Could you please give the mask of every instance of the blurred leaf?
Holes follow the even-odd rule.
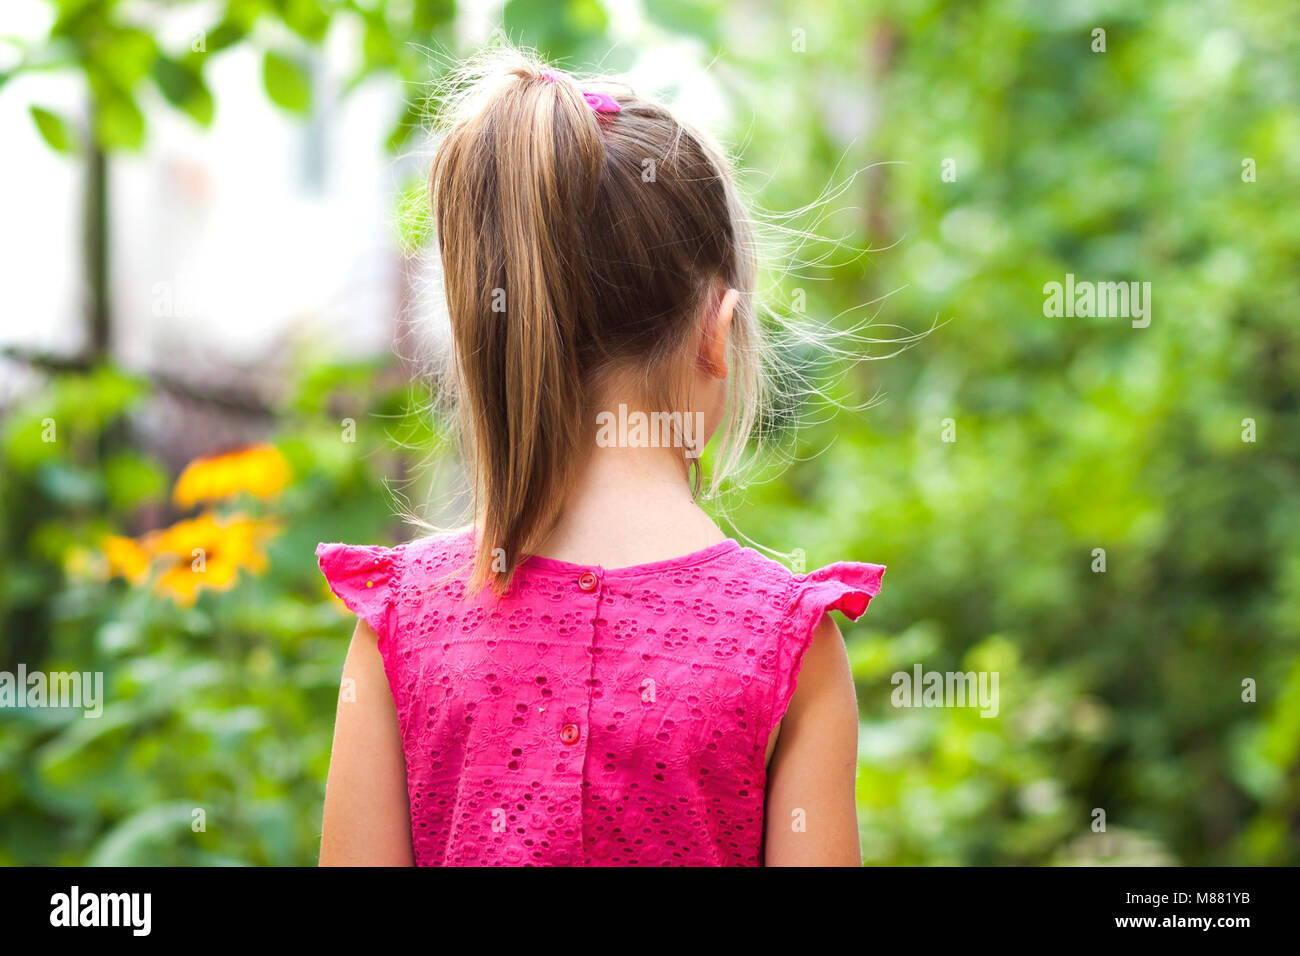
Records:
[[[138,82],[147,76],[158,53],[158,45],[153,36],[144,29],[114,24],[97,32],[92,41],[93,62],[96,70],[102,72],[105,81],[128,95]]]
[[[718,27],[718,10],[713,3],[703,3],[692,0],[657,0],[646,6],[646,15],[648,19],[672,32],[699,36],[711,44],[719,42]]]
[[[323,38],[329,25],[329,16],[317,0],[278,0],[278,5],[281,9],[282,18],[287,26],[306,40],[317,42]]]
[[[103,483],[98,473],[92,469],[80,468],[69,463],[54,461],[43,465],[38,472],[38,486],[54,501],[64,507],[73,509],[91,506],[100,500],[103,493]]]
[[[124,452],[109,458],[103,465],[104,478],[111,507],[119,511],[127,511],[147,501],[162,500],[166,494],[169,476],[162,466],[148,458],[134,453]]]
[[[308,113],[312,102],[310,77],[308,71],[299,63],[278,53],[269,51],[264,55],[263,68],[263,80],[265,88],[271,100],[284,109],[299,113]]]
[[[207,31],[196,40],[199,49],[192,48],[191,52],[211,54],[220,52],[244,40],[248,33],[248,26],[240,22],[227,18],[211,29]]]
[[[94,114],[94,128],[96,140],[101,147],[107,150],[118,149],[131,151],[139,149],[143,144],[145,136],[145,118],[133,99],[119,93],[98,101]]]
[[[595,0],[508,0],[502,14],[504,27],[511,37],[526,45],[535,47],[549,59],[558,59],[568,54],[581,53],[587,45],[607,28],[608,19],[603,7]]]
[[[53,112],[33,105],[29,110],[41,136],[49,146],[59,152],[70,153],[76,149],[76,138],[71,126],[67,120]]]
[[[201,125],[206,126],[211,123],[214,111],[214,102],[196,63],[191,60],[179,61],[160,56],[155,62],[153,68],[153,77],[159,88],[170,103],[186,112]]]

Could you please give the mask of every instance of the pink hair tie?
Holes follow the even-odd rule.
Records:
[[[612,96],[603,93],[583,91],[582,94],[589,107],[597,113],[617,113],[621,111],[621,106]]]
[[[617,113],[621,111],[621,106],[612,96],[603,93],[580,90],[585,102],[596,113]],[[556,74],[548,70],[542,72],[541,76],[546,82],[553,83],[557,80]]]

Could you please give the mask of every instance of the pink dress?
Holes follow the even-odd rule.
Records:
[[[856,620],[879,590],[883,566],[840,562],[802,575],[730,540],[680,558],[612,570],[531,556],[520,566],[505,597],[465,596],[473,530],[414,541],[394,548],[321,544],[316,555],[333,591],[375,631],[400,723],[406,765],[414,855],[418,865],[758,865],[762,863],[766,742],[787,709],[813,628],[829,608]]]

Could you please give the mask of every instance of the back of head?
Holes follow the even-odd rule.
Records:
[[[432,165],[430,186],[453,339],[454,381],[472,475],[480,533],[472,583],[504,588],[518,563],[552,528],[574,473],[593,437],[595,405],[612,376],[632,376],[650,408],[679,411],[700,311],[723,288],[742,292],[732,325],[731,404],[726,445],[742,445],[758,399],[757,333],[750,300],[755,280],[749,226],[720,149],[660,105],[640,98],[623,84],[579,82],[518,51],[505,49],[479,56],[459,74],[445,110],[446,125]],[[613,99],[619,110],[598,112],[584,95],[599,89]]]

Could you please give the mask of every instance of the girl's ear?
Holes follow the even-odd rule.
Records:
[[[704,373],[718,379],[726,379],[728,372],[726,357],[729,332],[735,307],[740,296],[737,289],[727,289],[713,315],[706,315],[703,322],[698,359],[698,364]]]

